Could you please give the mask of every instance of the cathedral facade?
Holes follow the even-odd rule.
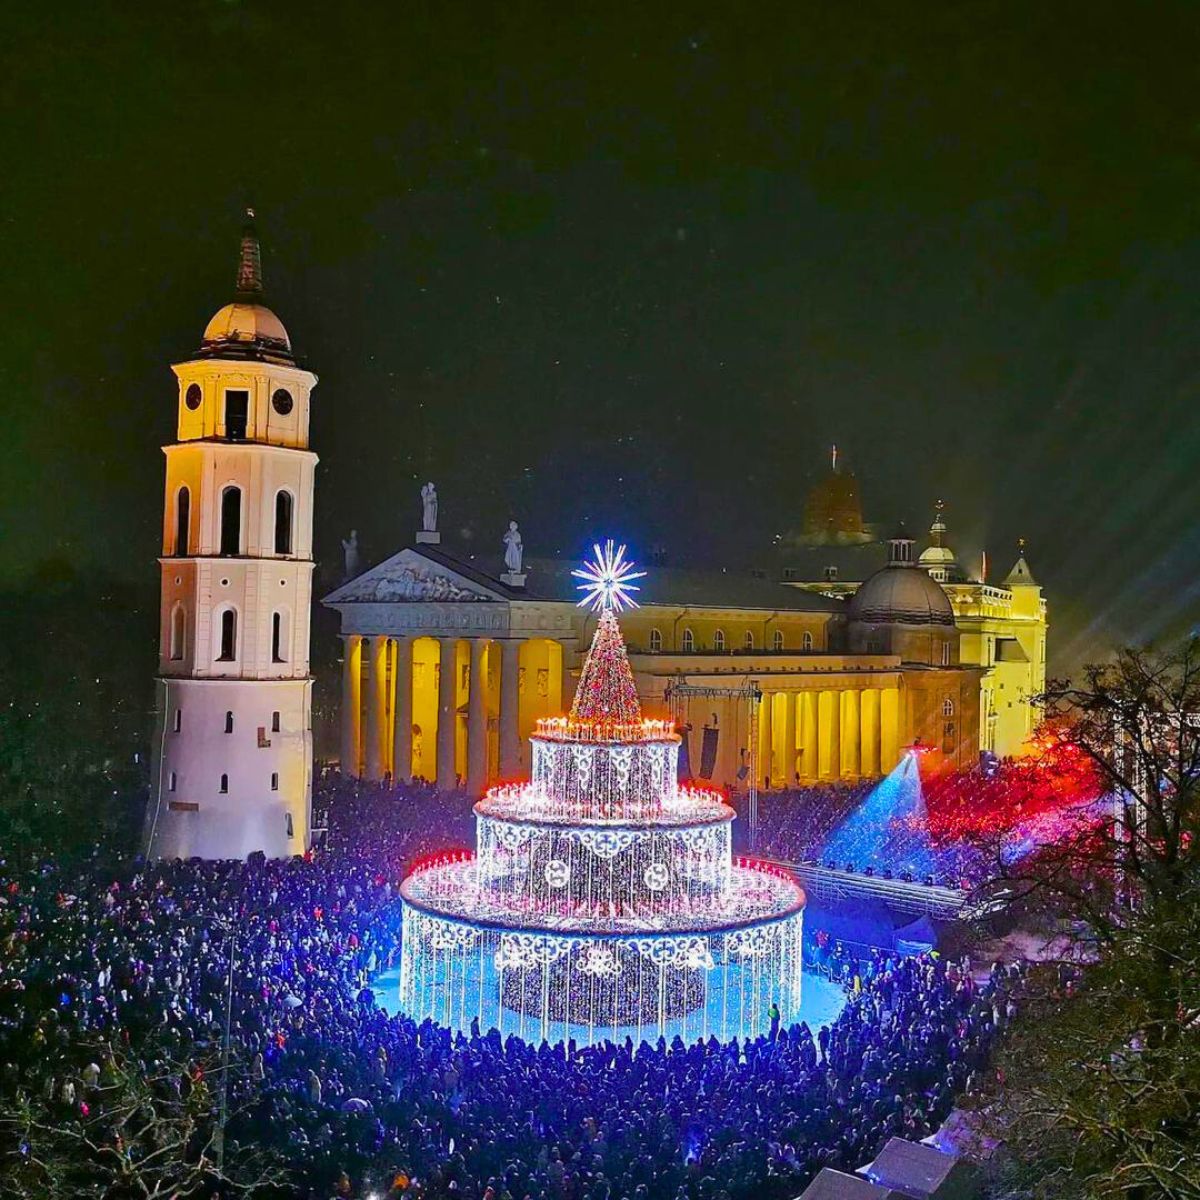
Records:
[[[909,747],[919,744],[945,764],[966,768],[978,760],[982,667],[962,659],[963,636],[943,587],[918,563],[912,540],[900,535],[889,542],[887,560],[852,600],[792,586],[761,572],[692,571],[666,567],[650,569],[636,608],[621,619],[644,712],[680,722],[692,773],[728,786],[744,785],[752,768],[760,788],[877,777],[892,770]],[[571,562],[534,559],[519,575],[476,557],[456,556],[425,532],[414,544],[335,589],[323,602],[340,614],[342,643],[341,767],[344,773],[373,780],[422,778],[479,794],[488,783],[517,777],[530,768],[520,756],[536,720],[569,708],[593,618],[578,608]]]

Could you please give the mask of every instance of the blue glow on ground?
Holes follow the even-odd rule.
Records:
[[[846,1004],[846,995],[842,987],[818,975],[805,971],[802,978],[801,1007],[792,1020],[797,1023],[804,1020],[815,1033],[822,1025],[832,1025]],[[500,1013],[498,1004],[488,1005],[487,1019],[481,1025],[484,1033],[490,1028],[499,1028],[504,1036],[515,1033],[537,1043],[540,1039],[540,1030],[536,1021],[527,1021],[525,1030],[519,1029],[516,1015],[506,1012]],[[381,1009],[391,1015],[400,1013],[399,998],[399,966],[377,977],[372,986],[376,999]],[[560,1023],[551,1023],[549,1039],[552,1043],[574,1037],[578,1044],[588,1044],[592,1040],[586,1027],[570,1027]],[[667,1031],[668,1042],[677,1031],[688,1042],[695,1041],[697,1022],[694,1015],[688,1021],[688,1029],[669,1027]],[[714,995],[710,1001],[711,1023],[714,1029],[719,1019],[719,999]],[[643,1034],[644,1040],[657,1041],[658,1033],[656,1027],[653,1032],[647,1029]],[[630,1027],[621,1031],[622,1038],[627,1034],[637,1040],[637,1029]],[[459,1031],[469,1033],[469,1016]],[[765,1027],[754,1032],[765,1034],[769,1030]]]
[[[919,880],[931,874],[937,876],[952,868],[952,863],[933,849],[929,838],[926,806],[920,777],[918,756],[911,752],[904,755],[897,767],[881,781],[831,834],[822,851],[822,862],[832,861],[839,869],[850,863],[857,872],[872,866],[878,874],[888,870],[898,877],[907,872]]]

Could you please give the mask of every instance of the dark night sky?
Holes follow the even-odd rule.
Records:
[[[30,4],[6,13],[0,51],[4,320],[0,328],[0,579],[18,582],[48,557],[154,584],[163,468],[158,446],[171,438],[175,396],[168,364],[194,350],[207,317],[231,296],[240,208],[250,198],[261,214],[269,300],[317,374],[318,556],[332,571],[340,534],[357,525],[369,561],[395,550],[415,529],[419,480],[438,481],[445,525],[492,549],[511,514],[521,520],[529,551],[576,550],[597,531],[666,544],[675,558],[765,563],[772,534],[796,523],[804,494],[837,440],[859,473],[870,519],[927,527],[934,497],[945,495],[956,547],[973,562],[985,544],[996,575],[1007,569],[1019,533],[1053,602],[1052,667],[1092,650],[1093,639],[1156,635],[1195,621],[1200,587],[1200,188],[1197,9],[1192,5],[810,4],[621,7],[550,5]]]

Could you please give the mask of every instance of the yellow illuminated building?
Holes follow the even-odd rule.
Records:
[[[959,636],[959,663],[979,668],[979,748],[1002,757],[1022,755],[1039,714],[1031,700],[1045,689],[1048,626],[1046,600],[1027,563],[1022,542],[1017,561],[999,584],[970,579],[946,541],[947,529],[939,501],[927,544],[917,563],[941,587],[950,602]],[[863,523],[856,487],[845,482],[853,475],[837,467],[836,460],[831,474],[816,488],[809,500],[803,534],[783,541],[783,580],[795,589],[849,601],[878,564],[884,544],[876,540],[864,541],[859,531],[871,528]],[[814,523],[808,516],[814,509],[827,517],[823,524]]]
[[[980,666],[961,660],[962,637],[945,591],[917,562],[910,538],[892,539],[887,560],[851,601],[787,585],[762,573],[650,567],[637,607],[621,620],[645,713],[679,720],[692,772],[730,786],[746,785],[753,760],[759,787],[869,778],[889,772],[914,741],[931,748],[947,763],[969,767],[979,753]],[[436,533],[425,532],[409,547],[337,587],[323,602],[340,613],[342,644],[341,768],[346,775],[376,780],[421,778],[479,794],[488,783],[526,774],[525,742],[537,719],[568,708],[595,617],[577,607],[571,561],[534,560],[519,574],[483,559],[446,553]]]

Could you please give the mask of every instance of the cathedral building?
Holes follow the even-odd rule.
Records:
[[[643,707],[648,716],[673,717],[680,724],[692,773],[728,785],[745,784],[752,762],[759,787],[870,778],[891,772],[910,745],[921,744],[945,764],[967,768],[979,759],[982,666],[962,658],[963,634],[945,590],[918,562],[913,541],[901,531],[887,543],[887,558],[851,599],[786,584],[762,571],[733,572],[651,567],[635,608],[621,619]],[[344,583],[323,601],[340,614],[342,642],[341,766],[344,773],[373,780],[423,778],[448,788],[460,782],[476,795],[490,782],[518,777],[530,767],[520,756],[536,720],[568,709],[594,618],[578,608],[572,561],[534,559],[518,572],[477,556],[451,553],[428,528],[407,548]]]
[[[980,669],[979,749],[1002,757],[1022,755],[1038,718],[1031,700],[1046,688],[1047,604],[1026,560],[1022,541],[1015,564],[1000,583],[971,578],[948,543],[943,504],[938,501],[926,548],[918,555],[917,564],[935,583],[949,604],[958,633],[960,662]],[[839,464],[835,450],[830,472],[813,490],[807,503],[802,533],[781,539],[779,575],[790,587],[856,604],[855,597],[878,569],[886,552],[885,543],[873,536],[864,520],[854,474]]]
[[[144,836],[149,855],[160,857],[241,858],[256,850],[273,857],[303,853],[309,842],[312,760],[309,636],[311,599],[313,487],[317,456],[308,448],[310,395],[317,377],[298,363],[283,323],[263,302],[260,247],[252,224],[247,224],[241,243],[236,296],[210,319],[195,353],[173,367],[178,382],[176,439],[167,446],[162,542],[159,670],[151,800]]]

